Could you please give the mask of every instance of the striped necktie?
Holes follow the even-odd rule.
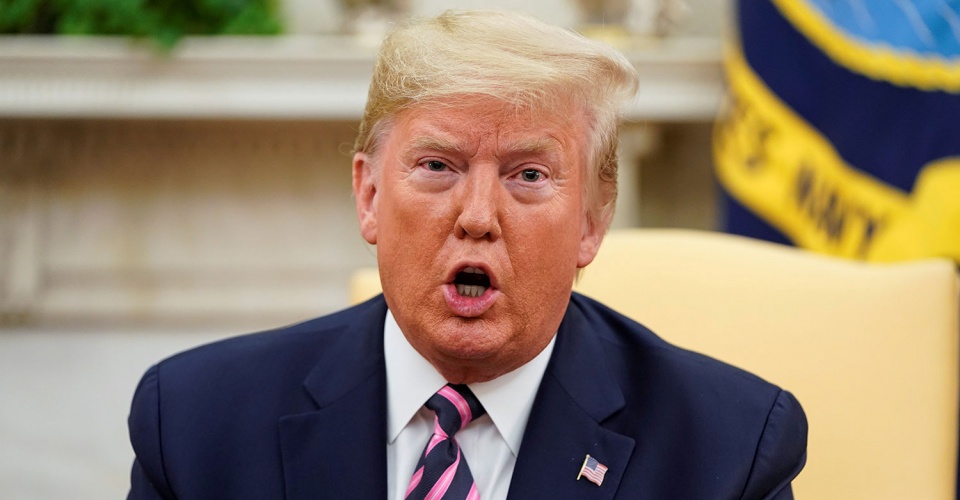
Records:
[[[454,435],[473,420],[483,415],[485,411],[479,401],[466,385],[458,385],[448,384],[430,398],[424,406],[435,412],[434,433],[424,449],[408,487],[405,500],[445,500],[449,499],[464,500],[480,500],[473,477],[456,441]]]

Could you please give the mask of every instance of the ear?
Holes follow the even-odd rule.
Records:
[[[370,156],[364,152],[359,152],[354,155],[352,167],[352,184],[361,234],[365,241],[370,244],[375,245],[377,241],[377,172]]]
[[[593,219],[585,214],[581,216],[581,239],[577,263],[577,267],[582,269],[591,263],[594,259],[600,247],[607,226],[599,224],[592,220]]]

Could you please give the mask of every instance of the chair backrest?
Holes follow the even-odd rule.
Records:
[[[704,353],[748,370],[793,392],[807,412],[809,424],[808,462],[793,486],[798,499],[953,499],[956,491],[958,427],[958,323],[960,296],[955,266],[948,261],[931,260],[892,265],[869,264],[826,257],[791,248],[730,235],[692,230],[614,230],[607,236],[594,263],[584,270],[576,289],[641,322],[672,343]]]
[[[366,300],[380,293],[382,289],[377,268],[360,268],[351,275],[349,287],[349,297],[348,299],[350,304],[357,304]]]
[[[807,465],[793,485],[798,499],[955,499],[958,429],[958,327],[960,300],[956,270],[950,261],[932,260],[892,265],[867,264],[837,259],[747,238],[698,231],[637,229],[610,231],[595,261],[585,271],[574,288],[641,322],[672,343],[704,353],[749,370],[793,392],[806,410],[810,428]],[[356,272],[351,283],[351,300],[356,303],[381,291],[376,268]]]

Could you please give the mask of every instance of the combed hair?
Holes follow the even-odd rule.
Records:
[[[586,192],[588,219],[606,229],[612,219],[617,191],[617,134],[621,108],[637,91],[638,79],[635,69],[619,52],[604,44],[524,15],[492,11],[448,11],[437,17],[413,20],[391,32],[383,42],[374,70],[366,107],[355,145],[355,151],[375,155],[382,138],[399,112],[416,105],[453,103],[470,96],[489,96],[525,110],[549,110],[578,103],[585,113],[589,132]]]

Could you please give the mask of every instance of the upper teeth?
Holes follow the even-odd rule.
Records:
[[[456,288],[459,295],[463,296],[472,297],[480,297],[484,293],[487,288],[482,286],[476,285],[470,285],[456,284]]]
[[[462,272],[468,273],[479,274],[485,274],[484,271],[479,268],[471,267],[465,267]]]

